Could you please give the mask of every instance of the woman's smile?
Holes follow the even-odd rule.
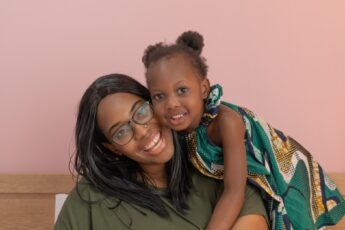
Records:
[[[161,133],[159,132],[154,133],[156,134],[151,135],[151,137],[147,144],[145,144],[144,149],[145,152],[151,155],[155,155],[160,153],[165,146],[165,143],[164,138],[163,138]]]

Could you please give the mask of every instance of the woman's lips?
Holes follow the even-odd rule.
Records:
[[[151,141],[144,146],[144,150],[146,153],[153,154],[153,155],[156,154],[160,153],[165,146],[165,142],[162,136],[161,132],[157,132],[152,138]]]

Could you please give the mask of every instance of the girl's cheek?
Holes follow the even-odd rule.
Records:
[[[153,105],[153,109],[156,114],[157,115],[158,115],[162,114],[163,110],[164,110],[162,106],[155,104]]]
[[[163,113],[157,113],[157,116],[160,121],[162,121],[163,117]]]

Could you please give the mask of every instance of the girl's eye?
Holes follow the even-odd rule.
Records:
[[[188,88],[184,87],[180,87],[179,89],[178,87],[177,93],[180,94],[185,94],[190,90]]]
[[[160,94],[156,94],[152,96],[152,99],[156,101],[160,101],[164,99],[164,96],[161,92]]]

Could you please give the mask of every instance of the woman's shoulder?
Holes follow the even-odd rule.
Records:
[[[82,178],[82,179],[78,181],[66,199],[65,204],[71,204],[74,206],[79,206],[77,205],[85,206],[83,205],[90,203],[88,202],[94,203],[98,201],[102,200],[106,198],[106,195],[96,189],[95,188],[92,184],[87,181],[86,179]]]
[[[94,207],[91,206],[91,204],[96,204],[102,202],[106,197],[105,195],[98,191],[88,182],[85,179],[81,179],[75,186],[69,194],[66,199],[60,212],[54,229],[89,229],[91,218],[91,211]]]

